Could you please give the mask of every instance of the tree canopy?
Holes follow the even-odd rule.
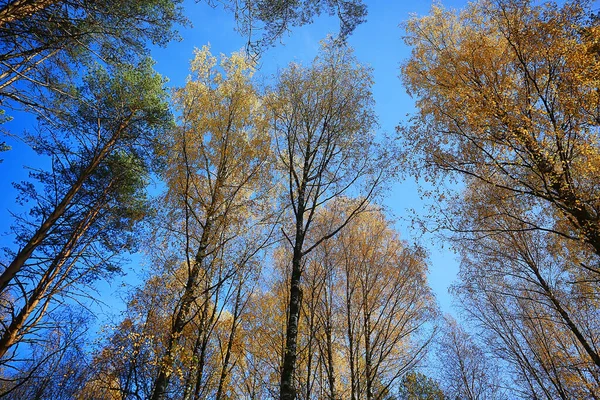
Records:
[[[436,2],[427,14],[413,14],[403,25],[409,57],[401,61],[401,81],[414,101],[415,111],[399,123],[395,138],[386,133],[376,101],[389,84],[378,69],[364,61],[365,39],[349,36],[366,21],[367,5],[377,11],[375,25],[387,22],[380,5],[359,0],[207,1],[237,25],[240,50],[216,55],[208,44],[190,52],[189,75],[172,84],[154,69],[170,61],[167,71],[184,70],[181,61],[149,58],[179,37],[177,29],[188,27],[191,6],[178,0],[0,0],[0,121],[3,125],[1,179],[11,182],[17,196],[6,215],[0,255],[0,397],[8,399],[281,399],[290,400],[597,399],[600,391],[600,194],[598,185],[600,166],[599,16],[595,1],[585,0],[540,3],[529,0],[477,0],[455,10]],[[317,46],[310,29],[303,39],[313,50],[276,70],[263,58],[294,28],[311,23],[323,14],[335,15],[339,26]],[[450,254],[441,260],[435,245],[451,244],[460,268],[449,288],[457,305],[439,304],[429,283],[431,269],[452,263]],[[417,209],[394,215],[409,192],[397,193],[399,175],[415,177],[422,194]],[[12,178],[13,154],[23,155],[27,176]],[[369,37],[368,47],[390,42],[381,35]]]

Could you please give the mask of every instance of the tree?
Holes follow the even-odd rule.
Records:
[[[400,384],[400,400],[445,400],[446,398],[437,381],[419,372],[410,372],[404,375]]]
[[[205,321],[209,325],[200,327],[201,334],[210,335],[220,301],[221,290],[233,287],[240,274],[268,241],[268,236],[263,236],[263,210],[268,210],[270,139],[266,129],[260,99],[251,81],[252,67],[243,54],[235,54],[230,57],[221,56],[220,66],[206,47],[197,51],[191,67],[193,75],[186,85],[176,92],[176,104],[181,114],[180,124],[172,133],[166,146],[164,177],[168,188],[163,200],[167,222],[161,221],[156,234],[157,243],[168,243],[167,247],[185,267],[186,273],[180,298],[173,311],[173,316],[159,370],[154,383],[152,399],[161,399],[166,395],[180,336],[190,321],[193,307],[198,301],[209,315]],[[198,384],[194,396],[198,397],[202,385]],[[207,335],[202,345],[206,346]]]
[[[238,29],[248,37],[248,44],[251,49],[258,51],[272,45],[294,26],[299,26],[311,23],[314,17],[318,16],[324,11],[331,15],[337,14],[340,21],[340,30],[337,38],[341,43],[350,35],[359,24],[365,21],[367,13],[367,6],[360,0],[343,1],[331,0],[276,1],[272,0],[252,1],[246,0],[239,2],[231,2],[225,6],[233,9],[237,18]]]
[[[103,346],[96,354],[91,368],[94,372],[79,395],[83,398],[94,396],[101,398],[116,395],[121,398],[150,398],[154,389],[154,383],[162,368],[171,333],[171,325],[186,282],[187,269],[184,263],[172,269],[161,268],[140,288],[132,292],[122,321],[107,333]],[[243,356],[244,347],[239,345],[240,337],[240,326],[245,317],[247,298],[254,287],[252,283],[251,268],[240,269],[231,284],[225,285],[221,292],[211,291],[198,297],[190,307],[190,316],[175,345],[170,349],[173,360],[170,366],[170,384],[168,392],[171,397],[182,398],[224,398],[232,389],[230,383],[232,370]]]
[[[40,399],[53,398],[66,400],[74,398],[89,376],[88,364],[89,360],[86,347],[86,336],[91,315],[85,311],[75,308],[64,307],[56,313],[49,313],[49,319],[53,320],[52,329],[45,330],[36,343],[26,352],[27,356],[8,366],[2,365],[2,379],[0,385],[0,397],[7,399]]]
[[[5,0],[0,2],[0,97],[5,107],[24,107],[43,115],[49,112],[48,107],[41,96],[49,90],[65,93],[69,92],[67,83],[70,77],[79,75],[78,71],[92,60],[112,63],[131,62],[141,55],[147,55],[147,42],[163,46],[177,36],[173,24],[188,24],[181,10],[181,0],[137,0],[124,3],[111,0],[75,1],[53,0]],[[232,10],[238,23],[239,30],[248,37],[248,47],[258,52],[276,42],[292,27],[306,24],[323,11],[338,15],[340,20],[340,39],[344,40],[366,17],[366,7],[361,0],[344,1],[330,0],[280,1],[265,0],[261,1],[224,1],[224,7]]]
[[[430,16],[412,19],[407,25],[407,43],[413,46],[412,58],[403,66],[404,81],[409,91],[416,96],[419,112],[410,128],[399,128],[406,141],[406,151],[419,155],[414,166],[439,177],[448,174],[461,177],[467,185],[488,185],[505,189],[504,195],[517,198],[546,210],[551,217],[545,226],[535,219],[524,219],[529,228],[552,231],[566,239],[586,242],[590,250],[600,256],[597,173],[599,158],[597,139],[599,99],[594,76],[599,66],[594,45],[598,28],[592,19],[588,1],[570,1],[559,7],[550,3],[534,7],[527,1],[479,2],[471,5],[458,16],[435,6]],[[580,269],[598,273],[595,267],[584,265]]]
[[[36,171],[31,175],[37,183],[25,182],[16,185],[21,192],[20,201],[35,201],[28,216],[18,216],[13,226],[20,250],[5,249],[6,259],[0,279],[0,292],[5,299],[2,303],[2,328],[0,338],[0,354],[3,363],[10,360],[9,349],[23,339],[42,320],[45,313],[53,308],[55,298],[59,296],[87,295],[80,285],[87,286],[96,279],[120,269],[113,259],[124,251],[134,249],[136,244],[132,239],[137,224],[145,215],[145,191],[146,177],[151,168],[154,140],[171,123],[171,115],[167,108],[162,77],[155,73],[149,61],[136,66],[125,66],[112,73],[100,67],[86,79],[77,98],[56,99],[66,103],[64,114],[42,125],[41,133],[31,139],[40,153],[49,156],[52,163],[49,171]]]
[[[500,382],[499,368],[491,361],[469,334],[462,329],[452,317],[446,316],[444,330],[439,342],[438,354],[444,391],[449,398],[456,398],[472,400],[491,399],[501,399],[506,398]]]
[[[178,0],[137,0],[124,3],[110,0],[77,1],[32,0],[0,1],[0,98],[4,107],[26,108],[45,117],[50,113],[59,112],[45,99],[55,93],[71,95],[71,83],[77,83],[91,64],[99,61],[112,64],[136,63],[147,54],[147,42],[164,45],[176,36],[173,25],[184,22]]]
[[[294,377],[298,397],[304,399],[388,399],[394,395],[401,376],[421,359],[430,340],[427,324],[436,314],[431,295],[425,282],[425,265],[422,253],[400,241],[384,215],[371,204],[366,211],[358,215],[335,237],[320,244],[305,259],[302,284],[301,322],[298,327],[296,371]],[[248,369],[246,374],[254,378],[242,382],[254,382],[264,390],[262,397],[277,396],[281,369],[281,361],[285,354],[287,322],[285,318],[289,299],[289,280],[292,248],[284,244],[274,253],[274,266],[268,272],[267,290],[257,294],[248,312],[255,317],[247,325],[247,336],[253,339],[246,348],[257,371]],[[332,205],[317,211],[308,240],[321,235],[344,221],[359,201],[346,205],[345,212]]]
[[[459,224],[465,232],[496,231],[486,235],[464,233],[456,240],[461,253],[461,280],[453,289],[464,304],[465,309],[470,318],[483,328],[490,350],[497,358],[505,361],[516,385],[515,389],[525,396],[542,395],[548,398],[588,398],[597,385],[597,367],[593,359],[597,356],[598,340],[595,334],[599,326],[597,311],[597,296],[593,276],[583,276],[577,265],[593,263],[596,255],[587,251],[585,243],[563,240],[555,234],[536,230],[527,230],[525,225],[516,223],[512,216],[527,213],[529,217],[536,215],[543,222],[543,210],[527,210],[522,202],[496,201],[503,196],[491,195],[488,186],[470,194],[469,198],[485,196],[487,205],[484,210],[476,205],[482,200],[470,202],[463,209],[466,216]],[[509,210],[511,217],[506,217],[503,210]],[[482,212],[491,216],[485,218]]]
[[[380,211],[371,209],[349,223],[346,229],[340,233],[337,254],[341,278],[341,302],[344,309],[343,326],[345,347],[344,352],[349,369],[350,399],[369,399],[381,400],[391,393],[399,379],[423,357],[425,349],[431,339],[424,326],[434,318],[437,312],[425,278],[425,256],[420,248],[412,248],[400,240]]]
[[[376,153],[372,131],[375,121],[372,106],[370,71],[359,64],[348,49],[326,44],[321,55],[308,68],[293,64],[277,77],[277,82],[268,98],[271,127],[275,140],[275,149],[278,162],[278,170],[284,182],[286,194],[283,200],[290,215],[282,229],[286,241],[292,250],[289,304],[285,351],[281,373],[280,399],[296,399],[296,390],[293,379],[296,366],[298,328],[301,305],[301,280],[306,256],[321,243],[333,237],[356,215],[362,211],[380,183],[383,169],[377,170]],[[362,199],[348,215],[347,219],[319,237],[307,240],[317,211],[336,199],[339,208],[343,206],[341,195],[351,191],[362,194]]]
[[[413,46],[412,58],[403,66],[404,80],[410,92],[416,96],[420,111],[410,127],[399,128],[408,150],[418,156],[412,170],[440,182],[447,178],[461,182],[461,189],[451,193],[439,191],[438,223],[452,231],[454,243],[461,256],[461,282],[456,289],[471,316],[482,323],[497,354],[515,368],[520,393],[542,393],[549,398],[587,396],[597,388],[598,353],[596,344],[599,246],[597,170],[600,164],[598,144],[598,89],[594,76],[598,69],[596,41],[598,26],[588,1],[569,1],[560,6],[549,3],[537,6],[528,1],[481,1],[470,5],[458,15],[435,6],[430,16],[412,19],[407,25],[407,42]]]

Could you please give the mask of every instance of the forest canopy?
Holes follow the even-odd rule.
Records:
[[[355,0],[212,1],[189,4],[178,0],[92,1],[0,0],[0,137],[2,200],[10,210],[0,216],[0,399],[279,399],[283,400],[546,399],[597,399],[600,392],[600,186],[600,61],[600,26],[596,2],[585,0],[543,3],[527,0],[483,0],[434,4],[428,9]],[[403,36],[405,56],[382,34],[388,26],[396,37]],[[287,41],[298,56],[275,62]],[[196,48],[181,61],[181,43],[189,43]],[[451,306],[439,287],[449,288],[455,302]],[[321,38],[319,25],[334,33]],[[221,29],[226,24],[237,31],[233,36]],[[457,260],[456,276],[446,267]],[[393,67],[382,72],[382,61]]]

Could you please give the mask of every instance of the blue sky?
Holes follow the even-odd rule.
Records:
[[[373,67],[375,84],[373,90],[381,131],[392,135],[396,126],[407,119],[407,115],[414,112],[413,100],[407,95],[398,76],[400,63],[410,55],[410,50],[402,41],[403,29],[399,25],[413,14],[425,15],[432,5],[432,1],[393,1],[369,0],[367,22],[359,26],[348,41],[360,61]],[[213,54],[223,53],[228,54],[244,47],[246,39],[236,32],[233,15],[219,7],[211,8],[202,2],[186,1],[184,5],[186,15],[193,24],[192,28],[180,28],[181,41],[172,43],[166,48],[152,48],[152,55],[156,62],[156,69],[168,78],[170,87],[184,85],[194,48],[210,43]],[[420,198],[414,179],[409,178],[402,182],[394,182],[390,191],[384,202],[393,217],[398,220],[397,227],[403,238],[409,242],[419,241],[430,250],[430,283],[444,312],[451,312],[451,299],[446,290],[456,277],[457,265],[455,256],[432,238],[417,238],[417,232],[411,230],[409,222],[414,210],[418,213],[424,213],[423,202]],[[256,77],[267,80],[291,61],[309,63],[319,51],[319,41],[339,29],[337,17],[323,16],[316,19],[313,24],[293,29],[289,35],[282,38],[282,42],[264,52]],[[0,155],[5,161],[0,166],[0,233],[6,232],[11,219],[9,211],[18,211],[14,206],[15,193],[10,182],[24,179],[28,173],[23,164],[31,165],[34,159],[31,150],[9,137],[7,141],[14,150]],[[35,128],[34,122],[14,113],[15,120],[4,127],[14,131]],[[101,293],[105,299],[113,298],[120,285],[115,282],[101,287]],[[462,8],[467,1],[443,1],[445,7]],[[11,236],[1,235],[0,247],[11,245]]]

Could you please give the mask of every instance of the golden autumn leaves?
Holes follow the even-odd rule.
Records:
[[[399,129],[408,153],[419,155],[411,160],[413,172],[440,182],[447,178],[457,179],[462,185],[438,205],[438,222],[452,231],[452,239],[461,255],[461,279],[454,289],[472,318],[483,326],[488,354],[505,362],[513,388],[533,396],[542,394],[550,398],[587,398],[597,392],[597,369],[600,364],[597,334],[600,322],[597,317],[600,210],[599,164],[599,104],[598,21],[591,11],[591,2],[583,1],[537,5],[527,1],[483,1],[472,3],[457,14],[435,5],[430,15],[408,21],[406,42],[413,47],[412,57],[402,66],[404,84],[416,99],[419,111],[410,124]]]
[[[118,381],[122,392],[135,391],[155,400],[170,397],[196,398],[263,397],[272,392],[283,398],[324,395],[374,398],[393,383],[422,356],[423,349],[415,335],[434,314],[431,297],[424,278],[425,266],[422,253],[407,248],[397,237],[382,214],[370,203],[379,190],[389,164],[375,143],[370,70],[357,62],[350,50],[328,43],[310,67],[295,64],[278,74],[272,87],[261,93],[252,81],[253,67],[243,54],[215,58],[206,47],[196,52],[185,87],[174,91],[179,123],[164,143],[162,173],[167,190],[161,199],[153,243],[148,245],[157,275],[129,301],[129,316],[122,325],[123,331],[143,330],[141,337],[116,331],[114,340],[122,344],[106,348],[113,356],[98,356],[98,380]],[[130,351],[123,363],[112,364],[111,358],[119,357]],[[129,374],[138,376],[136,381],[122,379]],[[278,250],[272,254],[266,251],[276,243]],[[316,375],[315,368],[330,372]],[[165,291],[158,299],[152,292]]]

